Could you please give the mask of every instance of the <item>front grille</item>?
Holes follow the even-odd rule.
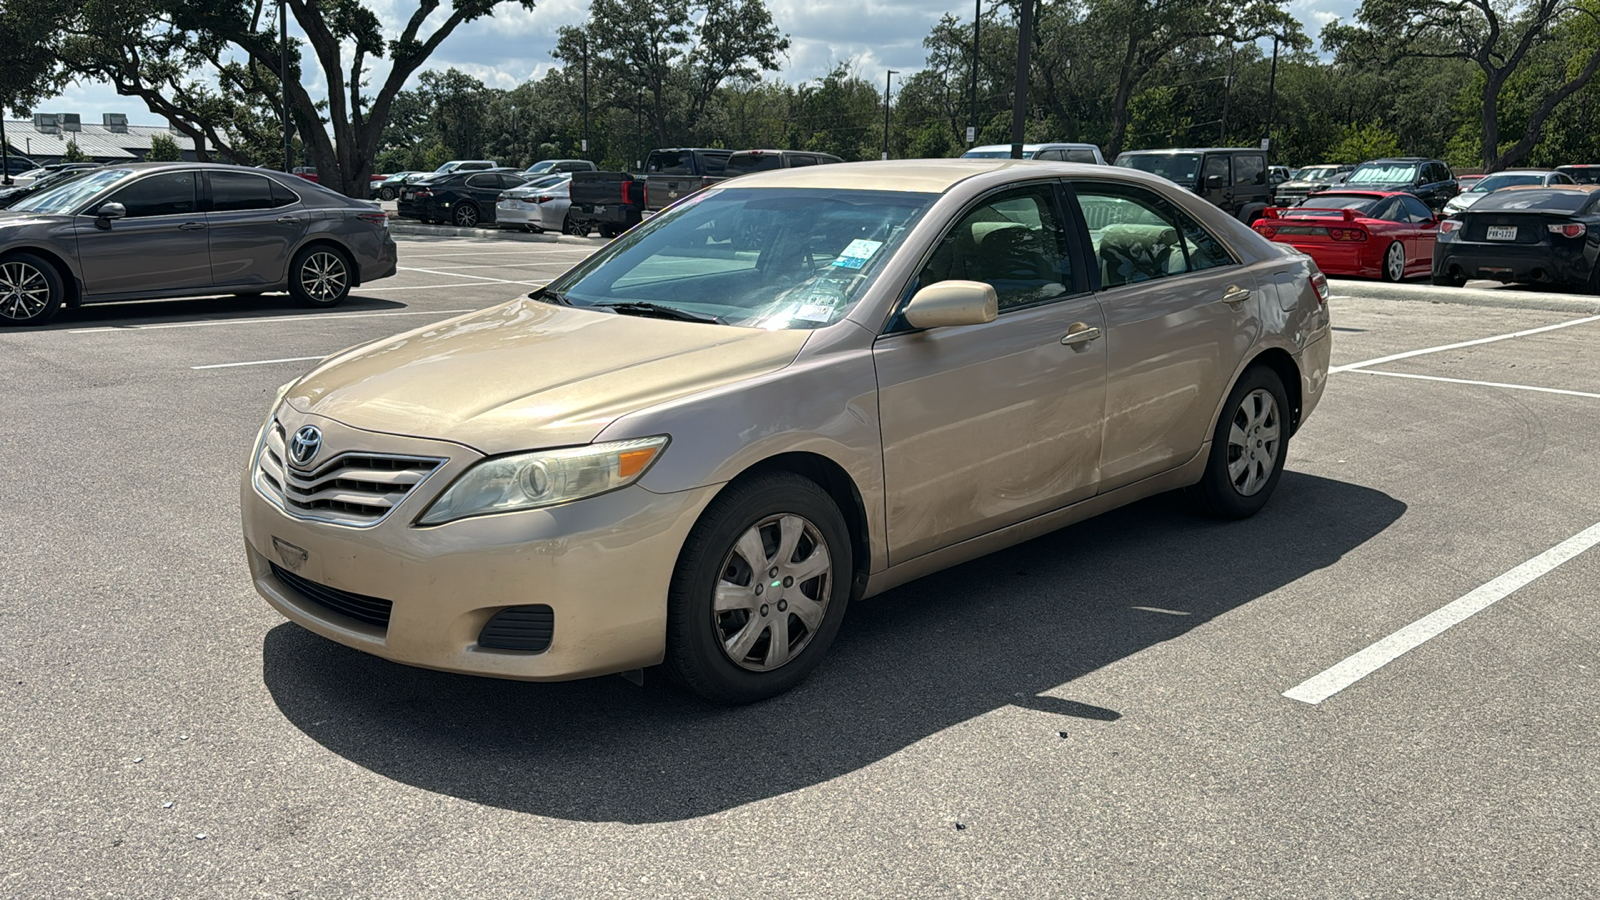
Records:
[[[477,643],[480,648],[535,652],[542,652],[550,646],[553,635],[553,608],[547,605],[539,604],[509,607],[495,614],[480,632]]]
[[[286,429],[275,419],[263,444],[256,469],[256,486],[290,515],[356,527],[364,527],[377,524],[402,502],[409,493],[446,460],[437,458],[351,452],[340,454],[310,471],[300,471],[286,464]]]
[[[1274,202],[1280,206],[1292,206],[1306,198],[1310,192],[1309,188],[1297,187],[1293,188],[1285,187],[1279,187],[1275,193]]]
[[[389,622],[392,608],[392,602],[333,588],[315,583],[293,574],[275,563],[269,563],[274,577],[306,599],[336,613],[366,624],[386,628]]]

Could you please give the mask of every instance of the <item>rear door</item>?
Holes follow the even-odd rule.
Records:
[[[108,222],[103,228],[93,214],[76,216],[74,222],[86,292],[92,295],[163,292],[210,287],[212,280],[206,216],[200,209],[200,175],[197,170],[160,171],[125,186],[104,201],[123,204],[128,216]]]
[[[265,285],[279,283],[285,279],[291,255],[312,216],[295,193],[265,177],[245,172],[211,170],[205,173],[209,188],[210,205],[207,214],[211,272],[215,285]]]

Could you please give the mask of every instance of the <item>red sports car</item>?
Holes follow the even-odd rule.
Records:
[[[1311,256],[1325,274],[1376,277],[1392,282],[1430,274],[1439,220],[1419,198],[1404,192],[1340,190],[1315,194],[1293,208],[1269,208],[1253,228],[1269,240],[1288,244]]]

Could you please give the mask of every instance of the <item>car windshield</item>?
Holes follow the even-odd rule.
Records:
[[[1469,188],[1467,192],[1472,193],[1491,192],[1502,188],[1519,185],[1532,185],[1543,184],[1546,176],[1541,173],[1522,173],[1516,174],[1507,173],[1483,177]]]
[[[68,181],[25,199],[13,206],[12,210],[58,215],[74,214],[83,203],[124,177],[130,174],[130,170],[122,169],[91,169],[81,178]]]
[[[1377,164],[1373,165],[1361,165],[1347,179],[1347,184],[1382,184],[1411,183],[1417,175],[1418,167],[1413,164]]]
[[[1600,166],[1574,166],[1572,167],[1560,167],[1556,170],[1570,177],[1576,182],[1582,184],[1591,184],[1600,183]]]
[[[510,189],[513,193],[521,193],[534,192],[538,189],[560,184],[570,180],[570,175],[562,174],[558,175],[548,175],[537,177],[523,184]]]
[[[1338,173],[1337,166],[1320,166],[1318,167],[1308,167],[1302,170],[1295,176],[1297,180],[1313,181],[1329,179]]]
[[[1293,209],[1296,216],[1339,215],[1346,209],[1358,212],[1367,212],[1377,203],[1379,198],[1360,195],[1318,194],[1307,199]]]
[[[547,172],[555,165],[555,161],[546,161],[533,164],[523,171],[523,174],[530,175],[539,175]]]
[[[572,305],[582,307],[622,304],[651,304],[684,313],[717,318],[729,324],[772,329],[813,329],[831,324],[845,317],[912,227],[940,195],[929,193],[819,189],[770,189],[734,187],[693,196],[646,221],[549,286],[548,292]]]
[[[1195,183],[1201,160],[1201,155],[1196,153],[1158,153],[1154,154],[1123,154],[1117,158],[1116,165],[1135,169],[1163,177],[1178,184],[1191,185]]]

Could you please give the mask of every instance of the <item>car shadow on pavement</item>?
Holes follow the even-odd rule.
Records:
[[[303,305],[286,293],[101,303],[63,309],[49,324],[22,329],[7,330],[10,334],[96,327],[139,327],[164,324],[221,321],[233,318],[252,318],[385,311],[407,308],[405,303],[353,294],[337,306],[319,309]]]
[[[701,816],[821,783],[870,765],[934,733],[1007,705],[1113,723],[1121,712],[1062,698],[1075,678],[1165,641],[1335,562],[1397,521],[1406,505],[1372,488],[1287,471],[1266,511],[1241,523],[1197,517],[1176,494],[1157,497],[898,588],[854,607],[821,669],[799,688],[773,700],[739,709],[712,708],[674,689],[649,670],[643,690],[617,677],[553,684],[530,684],[440,673],[401,666],[340,646],[287,622],[269,632],[264,641],[264,683],[288,720],[330,751],[383,776],[417,787],[501,808],[578,821],[662,822]]]

